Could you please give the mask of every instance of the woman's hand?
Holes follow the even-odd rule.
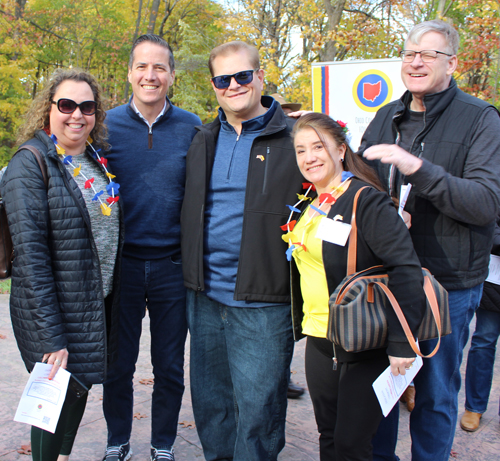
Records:
[[[399,374],[404,375],[406,374],[406,370],[409,370],[413,365],[415,358],[409,358],[397,357],[387,356],[389,357],[391,372],[394,376],[398,376]]]
[[[54,377],[60,367],[66,369],[67,367],[68,356],[69,356],[67,349],[62,349],[53,353],[44,354],[42,361],[53,365],[48,378],[50,381]]]
[[[403,210],[402,213],[402,217],[405,224],[408,229],[412,228],[411,227],[411,214]]]
[[[304,110],[301,110],[297,111],[291,112],[285,115],[292,118],[297,118],[297,119],[304,115],[314,112],[312,111]]]

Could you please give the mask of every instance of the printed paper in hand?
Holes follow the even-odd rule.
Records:
[[[489,271],[488,277],[485,281],[495,284],[500,285],[500,257],[492,254],[491,256],[490,254]]]
[[[70,376],[69,372],[60,367],[53,380],[47,380],[53,365],[42,363],[36,363],[34,368],[31,373],[27,384],[24,390],[15,415],[14,420],[20,422],[32,425],[40,428],[54,434],[57,424],[66,395]]]
[[[399,204],[398,214],[401,216],[405,206],[412,187],[412,184],[408,183],[410,184],[405,185],[401,185],[400,197]]]
[[[372,386],[379,401],[384,416],[387,416],[418,372],[423,364],[422,358],[418,355],[416,359],[413,363],[413,366],[403,375],[394,376],[391,372],[389,367],[376,379]]]

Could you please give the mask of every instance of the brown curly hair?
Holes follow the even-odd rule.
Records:
[[[97,103],[97,110],[95,114],[95,125],[90,134],[93,140],[94,144],[98,145],[104,149],[108,149],[110,145],[106,142],[107,136],[107,128],[104,122],[106,115],[102,94],[102,90],[96,79],[88,72],[78,69],[56,69],[49,79],[42,91],[38,93],[24,117],[26,122],[19,128],[18,139],[18,143],[20,144],[34,137],[35,132],[43,129],[49,126],[49,117],[53,98],[59,86],[65,81],[69,80],[77,82],[84,82],[89,85],[93,93],[95,102]]]

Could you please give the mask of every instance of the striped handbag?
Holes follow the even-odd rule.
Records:
[[[365,186],[358,191],[354,199],[351,224],[351,235],[348,246],[348,254],[347,275],[332,294],[329,303],[329,324],[327,334],[328,339],[348,352],[357,352],[384,347],[387,343],[388,330],[386,318],[386,310],[392,308],[395,312],[414,352],[423,357],[432,357],[438,351],[441,337],[452,332],[449,313],[448,293],[427,269],[422,268],[424,279],[424,289],[427,300],[427,306],[425,314],[417,333],[418,342],[438,338],[438,342],[434,350],[427,356],[421,354],[401,308],[388,286],[388,275],[384,270],[383,266],[374,266],[356,273],[357,237],[357,227],[355,217],[358,198]]]

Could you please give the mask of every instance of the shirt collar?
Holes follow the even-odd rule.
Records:
[[[136,106],[132,96],[131,102],[131,106],[135,113],[150,126],[148,120],[144,117]],[[156,118],[153,124],[157,122],[159,118],[163,116],[165,113],[167,109],[167,101],[165,98],[165,102],[163,108]]]

